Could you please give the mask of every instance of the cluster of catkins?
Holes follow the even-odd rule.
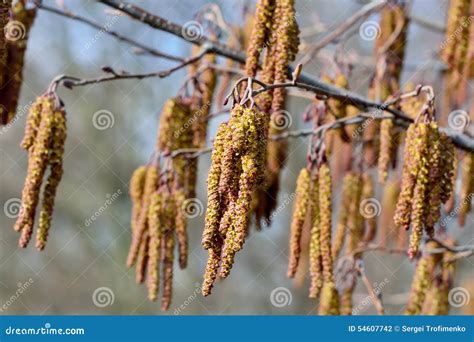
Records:
[[[445,96],[445,110],[448,114],[451,110],[458,108],[466,100],[467,83],[468,79],[474,77],[474,20],[471,19],[474,15],[474,1],[468,0],[450,0],[447,18],[445,38],[440,48],[440,56],[448,67],[444,78],[445,84],[444,88]]]
[[[309,257],[309,270],[311,281],[309,293],[309,298],[320,298],[319,315],[339,315],[339,296],[335,285],[333,273],[333,260],[331,244],[332,208],[331,198],[332,194],[332,185],[331,172],[327,162],[323,162],[316,167],[305,168],[301,170],[297,180],[295,201],[290,231],[288,277],[293,278],[296,273],[300,259],[302,248],[302,233],[305,225],[310,226]]]
[[[254,108],[249,108],[239,104],[234,104],[229,122],[220,124],[217,132],[211,159],[211,166],[208,176],[208,200],[202,244],[209,254],[205,272],[202,290],[203,295],[209,295],[217,276],[223,278],[227,277],[233,264],[235,255],[243,246],[248,229],[252,196],[258,185],[262,180],[265,157],[266,131],[268,124],[266,115]]]
[[[412,230],[409,243],[409,257],[414,258],[418,253],[419,247],[424,231],[431,238],[434,234],[434,227],[440,216],[440,206],[448,200],[453,189],[454,147],[449,138],[439,130],[437,123],[429,118],[419,120],[409,126],[405,140],[404,161],[401,183],[401,190],[396,209],[394,220],[399,229]]]
[[[143,283],[146,279],[149,299],[153,301],[158,298],[161,265],[163,284],[162,309],[167,310],[171,302],[172,290],[175,239],[178,243],[179,264],[182,269],[187,266],[188,248],[186,205],[189,193],[194,192],[195,176],[190,173],[196,171],[187,167],[188,159],[179,155],[167,159],[164,163],[164,168],[161,173],[157,158],[147,165],[138,167],[133,174],[130,183],[130,194],[132,202],[132,239],[127,261],[128,268],[136,264],[136,283]],[[192,147],[195,130],[190,123],[193,113],[190,99],[179,96],[166,101],[161,115],[156,150],[166,156],[171,152],[180,149]]]
[[[259,0],[256,9],[254,25],[247,50],[247,57],[245,69],[246,75],[250,77],[256,77],[260,58],[265,47],[265,52],[262,69],[259,74],[259,78],[267,84],[281,83],[287,80],[288,66],[295,58],[298,51],[299,41],[298,35],[299,31],[296,21],[296,15],[294,7],[294,0]],[[271,140],[267,142],[265,182],[257,191],[252,208],[255,215],[257,228],[261,227],[262,221],[268,223],[272,212],[275,208],[279,187],[279,174],[284,165],[286,158],[287,142],[283,140]],[[263,93],[256,98],[258,109],[270,116],[271,122],[268,129],[268,135],[281,134],[287,127],[289,113],[284,111],[285,105],[285,88],[280,88]]]
[[[39,216],[39,220],[36,238],[36,247],[40,250],[44,249],[51,223],[56,192],[63,173],[63,157],[66,134],[66,114],[62,105],[56,95],[48,93],[38,98],[30,109],[27,120],[24,137],[21,143],[22,148],[28,151],[28,170],[22,195],[21,208],[14,229],[22,234],[18,243],[23,248],[27,246],[32,236],[36,213],[43,181],[49,167],[50,171],[43,191],[42,206]]]
[[[230,120],[219,127],[214,144],[211,167],[208,177],[208,202],[205,227],[202,244],[209,253],[202,290],[204,295],[209,295],[217,276],[221,278],[227,277],[233,264],[235,255],[243,246],[248,229],[250,212],[254,210],[258,226],[262,218],[269,218],[272,210],[275,206],[278,187],[278,175],[284,160],[285,143],[269,141],[268,136],[277,125],[270,125],[271,115],[279,116],[284,107],[285,92],[282,87],[271,92],[266,92],[256,99],[256,108],[245,104],[235,104],[231,112]],[[260,57],[264,48],[266,49],[261,75],[262,81],[269,84],[286,81],[289,63],[294,60],[298,49],[298,29],[295,18],[294,0],[258,0],[253,29],[248,44],[245,72],[248,77],[255,77],[258,70]]]
[[[28,9],[25,6],[25,1],[17,1],[13,7],[10,1],[5,0],[0,3],[0,87],[2,90],[0,93],[0,125],[7,125],[13,118],[15,114],[22,82],[22,76],[28,33],[36,15],[36,8]]]
[[[376,70],[369,91],[369,97],[373,100],[381,102],[388,100],[391,94],[397,93],[400,89],[399,82],[404,59],[408,25],[407,5],[405,1],[395,1],[390,3],[382,9],[380,23],[380,34],[375,42],[374,51],[376,58]],[[379,182],[384,184],[388,176],[388,172],[391,164],[395,167],[395,161],[397,149],[399,141],[399,135],[396,131],[393,119],[385,119],[378,122],[372,122],[368,128],[364,131],[364,138],[370,142],[366,146],[366,160],[371,166],[377,164],[379,176]],[[378,133],[379,138],[375,139]]]
[[[412,283],[407,306],[405,312],[408,315],[448,315],[450,307],[448,297],[449,292],[453,285],[455,271],[456,265],[454,260],[452,260],[454,253],[448,250],[442,253],[436,252],[435,250],[444,247],[435,241],[429,241],[426,245],[427,251],[418,261],[416,267],[414,277]],[[449,240],[446,244],[454,245]]]

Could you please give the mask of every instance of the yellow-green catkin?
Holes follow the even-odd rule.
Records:
[[[389,166],[392,159],[394,146],[393,141],[393,131],[394,123],[392,119],[386,119],[382,121],[380,127],[380,149],[378,161],[378,170],[379,182],[384,185],[388,176]]]
[[[333,281],[330,282],[324,282],[321,292],[319,308],[318,313],[320,315],[340,315],[339,306],[339,297],[338,292]]]
[[[39,219],[36,245],[39,250],[44,249],[50,228],[57,188],[61,179],[63,171],[62,157],[64,152],[64,147],[66,136],[66,114],[55,95],[47,94],[37,99],[29,113],[22,146],[28,150],[28,170],[22,194],[22,202],[19,215],[14,227],[21,235],[19,243],[20,247],[26,247],[31,238],[35,221],[36,211],[39,201],[42,182],[49,166],[50,172],[43,193],[43,201]]]
[[[129,192],[132,204],[131,226],[134,233],[138,224],[139,217],[141,210],[141,206],[143,198],[145,179],[147,171],[147,166],[144,165],[139,167],[134,171],[130,180],[129,188]]]
[[[143,193],[143,198],[141,202],[141,207],[137,222],[136,227],[132,232],[132,238],[130,247],[127,259],[127,266],[131,267],[134,265],[138,255],[139,246],[148,227],[148,214],[151,197],[152,194],[157,190],[159,178],[159,173],[158,169],[156,165],[148,165],[147,170],[144,182]]]
[[[414,159],[415,157],[414,164],[415,166],[412,172],[416,177],[416,181],[413,193],[413,199],[411,211],[411,227],[412,231],[410,237],[408,254],[410,258],[414,258],[417,255],[423,232],[424,224],[424,220],[426,216],[426,207],[427,193],[429,181],[429,166],[428,162],[429,154],[428,150],[429,146],[429,128],[428,124],[420,123],[417,128],[417,144]]]
[[[311,283],[310,282],[309,297],[312,298],[318,298],[323,284],[322,273],[321,243],[321,235],[319,199],[319,181],[317,175],[315,175],[311,183],[312,185],[310,198],[311,206],[310,205],[312,222],[311,223],[310,240],[309,263],[309,268]]]
[[[179,262],[180,268],[182,269],[186,268],[187,264],[188,256],[188,247],[187,224],[187,218],[185,214],[184,206],[186,205],[186,195],[182,189],[177,189],[174,194],[174,199],[176,208],[175,227],[176,233],[176,237],[178,242]]]
[[[67,133],[66,124],[66,114],[63,108],[54,109],[53,120],[53,133],[49,158],[50,173],[45,187],[43,193],[42,207],[40,213],[36,238],[36,246],[38,250],[44,250],[51,225],[53,212],[57,189],[61,180],[63,173],[63,161],[64,147]]]
[[[252,196],[263,176],[263,167],[266,143],[267,119],[265,113],[235,103],[230,119],[226,125],[219,128],[218,137],[213,153],[211,167],[208,180],[209,195],[206,216],[206,225],[203,235],[203,245],[209,252],[209,257],[205,273],[202,291],[204,295],[208,295],[217,276],[224,278],[228,275],[232,267],[235,255],[243,246],[248,230]]]
[[[376,211],[380,209],[375,207],[374,211],[367,212],[367,215],[363,218],[365,218],[365,224],[366,228],[364,233],[363,240],[365,242],[371,242],[375,238],[377,231],[377,218],[379,213]],[[374,186],[372,178],[369,173],[365,172],[362,177],[363,182],[362,195],[362,201],[366,201],[367,204],[374,200]]]
[[[416,172],[411,172],[417,170],[413,165],[417,146],[416,145],[417,126],[413,124],[408,127],[405,141],[404,156],[404,162],[401,181],[401,189],[395,212],[394,219],[395,224],[401,229],[408,230],[410,226],[411,210],[413,196],[413,192],[416,181]]]
[[[151,301],[155,301],[157,298],[159,287],[159,268],[161,257],[161,247],[163,232],[165,228],[163,225],[165,206],[172,205],[170,196],[156,192],[151,195],[148,213],[148,233],[149,239],[145,239],[141,242],[144,243],[148,240],[147,255],[148,255],[147,272],[147,277],[148,297]],[[140,248],[146,248],[141,246],[140,246]],[[140,263],[136,266],[140,266]]]
[[[332,195],[332,182],[330,169],[328,163],[323,163],[318,170],[319,188],[319,213],[321,236],[320,234],[321,253],[323,276],[325,284],[333,281],[333,262],[331,248],[332,215],[332,205],[331,201]]]
[[[24,57],[26,50],[29,31],[32,25],[36,15],[36,8],[27,9],[24,1],[16,1],[11,10],[11,21],[3,33],[1,39],[7,38],[5,46],[6,50],[6,64],[0,67],[0,73],[4,72],[0,78],[0,83],[2,91],[0,93],[0,112],[1,124],[8,124],[14,117],[19,97],[23,76]],[[3,52],[0,52],[0,59],[3,63]],[[3,5],[10,3],[10,1],[4,1]],[[14,35],[16,36],[9,39],[9,35]],[[1,18],[4,13],[0,13]]]
[[[471,209],[472,204],[472,199],[474,191],[474,153],[466,153],[466,154],[461,163],[461,179],[460,202],[460,209],[458,215],[458,220],[460,225],[463,226],[465,225],[467,215]]]
[[[273,12],[275,5],[275,0],[259,0],[257,3],[254,24],[249,44],[247,50],[247,56],[245,68],[246,75],[250,77],[255,77],[258,69],[260,55],[265,42],[268,41],[270,31]]]
[[[420,314],[428,291],[432,283],[435,269],[441,258],[441,254],[427,254],[422,256],[417,263],[411,287],[407,306],[405,310],[405,314],[410,315],[416,315]],[[431,241],[426,244],[426,248],[433,249],[440,246],[435,242]]]
[[[344,175],[342,186],[342,198],[340,204],[336,229],[333,244],[332,253],[333,259],[337,258],[343,246],[345,240],[348,220],[350,215],[350,207],[354,197],[355,191],[355,183],[357,177],[354,172],[349,172]]]
[[[166,203],[163,212],[163,221],[162,248],[162,267],[163,289],[161,308],[163,311],[168,310],[171,303],[172,295],[173,269],[175,238],[175,219],[177,212],[176,204],[174,203],[173,199]]]
[[[301,241],[302,231],[306,216],[307,215],[310,201],[311,176],[307,168],[305,168],[300,171],[297,181],[296,188],[296,196],[290,230],[289,249],[289,261],[287,274],[289,278],[293,278],[297,271],[301,250]]]

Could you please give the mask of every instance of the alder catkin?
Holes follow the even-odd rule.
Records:
[[[287,274],[291,279],[295,276],[298,265],[301,252],[301,238],[303,225],[307,214],[310,197],[310,189],[311,179],[309,171],[305,168],[300,171],[297,181],[296,190],[295,189],[296,197],[293,212],[290,231],[289,254],[289,261]]]

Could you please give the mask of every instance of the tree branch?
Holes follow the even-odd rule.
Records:
[[[132,39],[122,35],[116,32],[111,30],[107,27],[75,14],[71,12],[67,12],[56,8],[45,5],[37,1],[35,3],[37,8],[51,13],[83,23],[88,25],[98,30],[116,38],[119,40],[144,51],[154,56],[180,62],[184,61],[184,59],[180,57],[174,56],[160,51],[135,41]]]
[[[349,101],[354,105],[362,109],[375,108],[379,108],[387,111],[398,117],[405,117],[407,122],[413,122],[405,113],[391,108],[385,108],[383,104],[370,101],[363,97],[350,91],[336,87],[304,73],[301,73],[298,78],[298,86],[305,85],[303,89],[315,92],[315,93],[333,97],[343,100]],[[146,24],[156,29],[168,32],[182,39],[187,39],[184,35],[182,26],[152,14],[134,5],[118,0],[97,0],[106,5],[121,11],[129,16]],[[204,35],[200,35],[190,40],[190,43],[199,45],[208,44],[210,52],[226,57],[243,64],[245,63],[245,54],[232,49],[221,43],[212,41]],[[461,133],[449,128],[444,128],[443,130],[451,139],[456,146],[467,151],[474,152],[474,140]],[[286,84],[285,87],[297,87],[293,84]],[[294,72],[293,68],[289,67],[289,75]]]

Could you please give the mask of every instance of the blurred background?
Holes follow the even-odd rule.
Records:
[[[165,100],[175,95],[186,76],[186,70],[182,70],[165,79],[125,80],[60,90],[68,115],[68,134],[65,157],[65,172],[57,196],[52,228],[46,249],[41,253],[36,251],[33,244],[23,250],[17,247],[18,234],[13,231],[15,216],[7,206],[19,202],[27,167],[27,155],[19,146],[23,133],[27,109],[33,100],[45,91],[54,76],[64,74],[86,78],[100,76],[102,65],[134,73],[166,69],[175,64],[160,58],[136,54],[131,47],[86,25],[39,10],[28,43],[18,121],[0,133],[0,266],[0,306],[8,304],[1,314],[172,314],[297,314],[316,314],[316,303],[307,297],[308,282],[302,269],[294,281],[286,278],[288,237],[296,175],[305,164],[307,139],[299,138],[290,140],[289,158],[281,179],[280,205],[271,225],[258,233],[252,228],[244,248],[237,256],[231,275],[224,281],[218,281],[210,297],[202,298],[199,288],[207,256],[200,244],[204,215],[189,219],[190,255],[188,268],[182,271],[175,265],[174,294],[170,311],[162,313],[158,304],[147,301],[146,287],[135,284],[133,271],[124,266],[130,240],[130,202],[128,194],[128,181],[134,169],[148,160],[154,146],[161,107]],[[73,12],[102,23],[110,29],[173,55],[186,56],[190,55],[190,44],[169,34],[150,28],[124,16],[120,16],[95,1],[65,1],[60,2]],[[387,314],[398,314],[403,312],[415,265],[404,257],[378,252],[367,252],[364,256],[368,278],[381,290]],[[305,35],[304,42],[315,42],[342,23],[365,4],[355,0],[297,0],[297,20]],[[438,86],[440,75],[436,52],[444,34],[413,23],[409,27],[404,82],[424,82]],[[373,67],[372,50],[373,41],[363,40],[357,32],[344,45],[345,55],[362,66],[355,67],[350,85],[356,91],[365,95],[370,71]],[[157,1],[131,1],[137,5],[180,24],[187,23],[209,0],[161,0]],[[414,0],[411,13],[443,27],[448,0]],[[250,5],[253,11],[254,2],[241,0],[211,1],[219,6],[226,22],[241,25],[244,5]],[[291,96],[287,107],[293,118],[290,130],[304,127],[301,114],[311,100]],[[459,229],[453,219],[448,228],[450,233],[465,244],[472,244],[474,223],[471,215],[464,229]],[[211,157],[207,154],[199,158],[200,178],[197,195],[204,207],[206,202],[206,177]],[[333,48],[329,47],[321,53],[329,57],[314,59],[304,70],[315,75],[329,66]],[[365,289],[359,282],[355,297],[360,306],[358,314],[371,314],[375,312]],[[472,259],[463,259],[459,264],[455,286],[462,284],[472,275]],[[97,112],[108,113],[108,124],[98,129],[93,117]],[[216,125],[227,117],[220,116],[212,120],[208,139],[214,135]],[[283,306],[271,300],[276,291],[283,291]],[[335,180],[334,209],[336,214],[339,192],[339,180]],[[45,0],[44,5],[57,6],[55,1]],[[365,20],[378,21],[376,13]]]

